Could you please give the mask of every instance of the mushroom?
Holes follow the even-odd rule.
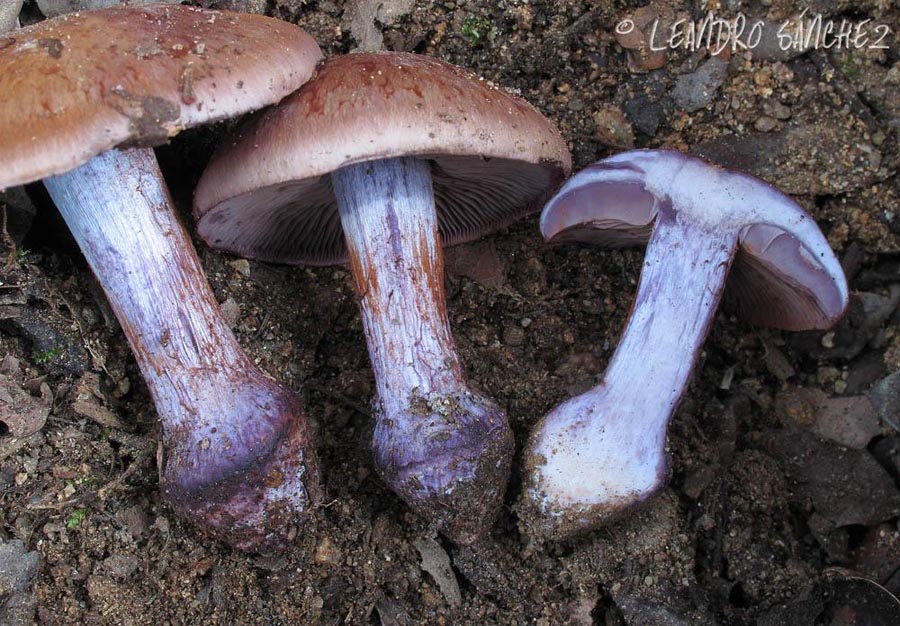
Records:
[[[814,220],[790,198],[757,178],[720,168],[676,151],[635,151],[623,153],[590,166],[570,179],[544,209],[540,224],[543,236],[550,242],[583,242],[612,247],[643,243],[649,238],[639,288],[625,331],[602,379],[596,387],[555,407],[539,422],[530,439],[525,456],[526,475],[520,510],[526,527],[534,534],[557,538],[594,528],[656,492],[669,477],[665,449],[667,424],[680,401],[724,291],[727,303],[748,322],[786,330],[827,329],[842,316],[848,301],[847,285],[842,269]]]
[[[240,548],[249,549],[281,543],[295,523],[302,522],[319,493],[317,463],[299,398],[265,376],[245,355],[221,315],[190,240],[177,218],[152,148],[187,127],[232,116],[279,100],[307,80],[322,55],[314,41],[298,27],[272,19],[176,6],[115,8],[64,16],[17,31],[0,43],[0,189],[42,179],[106,294],[130,344],[157,409],[163,432],[158,457],[162,493],[178,512]]]
[[[525,102],[456,67],[429,57],[398,53],[359,53],[328,60],[310,82],[274,109],[255,117],[216,153],[196,189],[195,206],[199,234],[212,247],[271,262],[333,264],[349,259],[376,383],[374,449],[376,470],[405,501],[458,542],[472,542],[485,532],[499,509],[509,472],[513,443],[505,412],[469,385],[453,343],[445,302],[442,247],[475,239],[510,223],[538,207],[571,170],[569,151],[553,125]]]

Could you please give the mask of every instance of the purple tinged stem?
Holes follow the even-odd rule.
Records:
[[[240,549],[254,549],[282,543],[293,523],[303,521],[318,493],[318,471],[304,416],[297,398],[263,375],[242,350],[222,317],[189,238],[178,221],[152,149],[110,150],[66,174],[45,179],[46,186],[105,292],[131,346],[154,401],[163,429],[159,461],[162,491],[179,512],[215,532]]]
[[[646,499],[662,487],[668,476],[665,448],[667,426],[685,390],[721,299],[727,274],[738,243],[738,233],[718,231],[668,207],[661,207],[648,245],[635,303],[622,338],[599,385],[583,394],[563,402],[543,418],[533,434],[525,457],[530,479],[525,491],[525,518],[538,534],[559,538],[596,527],[636,503]]]
[[[345,167],[332,175],[336,194],[341,198],[340,216],[350,251],[351,267],[361,297],[359,304],[382,411],[391,415],[405,410],[409,398],[415,393],[424,396],[439,390],[443,393],[463,391],[465,387],[462,370],[453,344],[445,302],[443,276],[443,256],[440,244],[429,166],[426,162],[410,158]]]
[[[389,485],[411,506],[458,542],[472,542],[485,532],[499,509],[509,472],[513,439],[504,413],[493,402],[469,388],[453,344],[446,307],[443,283],[443,258],[428,162],[412,158],[397,158],[346,166],[331,175],[344,231],[376,384],[374,450],[376,468]]]

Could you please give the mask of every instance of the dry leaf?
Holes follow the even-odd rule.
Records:
[[[25,438],[40,430],[44,425],[49,414],[53,400],[52,392],[46,383],[41,383],[39,387],[40,398],[35,396],[25,390],[19,382],[7,376],[0,375],[0,422],[4,423],[12,436],[16,438]]]
[[[450,559],[443,547],[433,539],[427,538],[416,539],[414,544],[422,559],[421,568],[432,576],[450,606],[456,607],[461,604],[461,594],[458,583],[452,568]]]

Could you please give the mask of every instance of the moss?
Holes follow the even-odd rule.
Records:
[[[483,43],[485,39],[491,38],[498,32],[496,26],[487,18],[470,15],[463,22],[461,33],[473,46]]]

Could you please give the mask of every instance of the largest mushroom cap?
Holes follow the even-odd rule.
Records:
[[[0,185],[0,189],[66,172],[104,151],[120,145],[143,146],[159,145],[184,128],[237,115],[276,102],[308,80],[322,54],[313,39],[294,25],[254,15],[220,12],[173,5],[138,8],[121,7],[67,15],[40,23],[0,37]]]
[[[506,225],[538,207],[571,170],[571,157],[563,139],[550,122],[528,103],[458,68],[434,58],[404,53],[366,53],[342,56],[324,63],[314,79],[274,109],[261,113],[242,128],[230,144],[222,145],[199,182],[194,200],[199,234],[213,247],[272,262],[327,264],[344,261],[347,256],[342,229],[328,174],[351,163],[413,155],[430,160],[440,230],[445,246],[470,240]]]
[[[846,308],[848,290],[843,271],[816,223],[798,204],[782,192],[756,178],[712,165],[702,160],[671,151],[649,150],[623,153],[592,165],[571,178],[548,204],[541,217],[541,230],[546,240],[555,242],[578,241],[614,247],[647,242],[660,206],[670,205],[679,211],[689,211],[705,223],[714,223],[717,229],[732,228],[739,232],[739,248],[728,281],[725,302],[748,322],[786,330],[826,329],[833,325]]]

